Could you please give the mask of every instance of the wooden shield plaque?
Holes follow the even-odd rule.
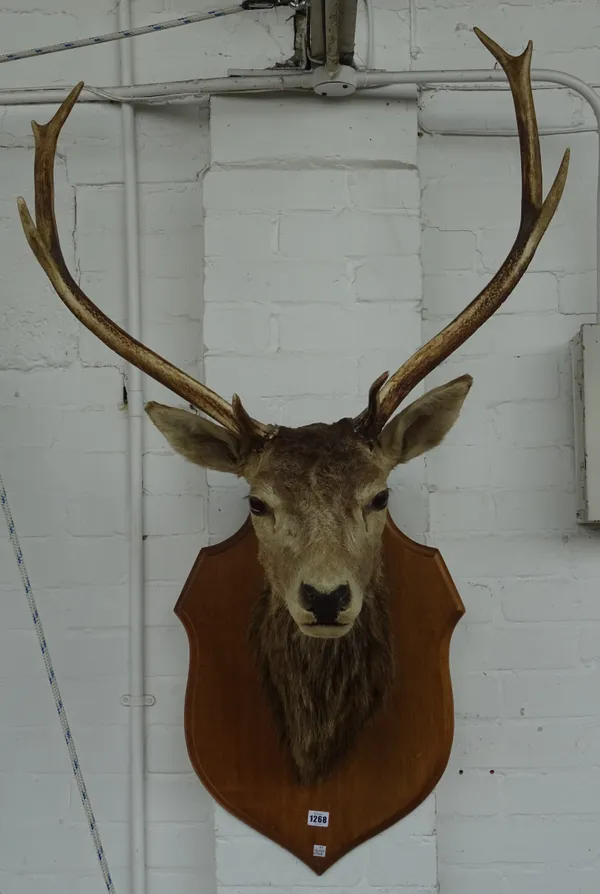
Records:
[[[411,541],[396,528],[389,516],[384,535],[384,561],[388,586],[394,643],[395,681],[388,704],[362,733],[348,755],[324,782],[311,787],[301,787],[293,778],[291,762],[280,741],[247,641],[251,610],[265,584],[257,556],[257,542],[249,519],[233,537],[218,545],[202,549],[174,609],[189,637],[190,661],[185,707],[185,728],[188,753],[197,775],[217,802],[236,817],[294,854],[319,875],[352,849],[406,816],[430,794],[444,772],[450,753],[454,727],[453,699],[449,667],[449,646],[452,633],[465,609],[439,552]],[[328,824],[308,825],[309,813],[328,813]]]

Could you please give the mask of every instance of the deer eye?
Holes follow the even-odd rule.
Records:
[[[382,511],[387,507],[389,498],[389,492],[387,489],[380,492],[372,499],[368,505],[368,509],[376,511]]]
[[[249,499],[250,510],[254,515],[261,516],[266,514],[268,510],[267,505],[263,501],[256,497],[252,496]]]

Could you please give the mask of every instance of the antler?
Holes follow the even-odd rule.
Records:
[[[32,121],[32,128],[35,140],[35,154],[34,175],[36,224],[32,219],[24,199],[19,197],[17,202],[23,228],[29,245],[59,296],[73,314],[92,332],[112,350],[188,402],[194,405],[235,434],[244,434],[251,442],[269,437],[273,430],[248,416],[234,394],[234,407],[205,385],[197,381],[124,331],[102,312],[84,293],[71,276],[63,257],[56,223],[54,203],[54,166],[57,143],[61,130],[84,86],[82,81],[71,92],[50,121],[45,126]]]
[[[496,311],[512,292],[527,269],[560,201],[566,180],[570,153],[566,150],[552,186],[544,202],[542,192],[542,171],[539,138],[530,76],[532,41],[520,56],[512,56],[479,29],[474,27],[476,35],[501,65],[508,79],[514,103],[520,144],[522,180],[521,215],[519,230],[514,243],[505,260],[491,281],[453,321],[409,358],[385,384],[380,385],[380,378],[372,387],[368,408],[353,420],[356,429],[368,437],[376,436],[410,391],[444,360],[459,348]],[[375,398],[376,409],[372,406]]]

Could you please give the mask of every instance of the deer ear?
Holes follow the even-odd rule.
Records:
[[[240,474],[243,461],[239,442],[235,435],[218,425],[189,411],[170,407],[154,402],[149,402],[144,409],[152,421],[165,437],[174,450],[192,462],[205,468],[218,471]]]
[[[411,404],[385,426],[380,437],[380,445],[392,468],[400,463],[404,463],[440,444],[457,420],[464,401],[472,385],[472,376],[466,375],[453,380],[426,393]]]

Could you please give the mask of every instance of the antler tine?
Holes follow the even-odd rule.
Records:
[[[82,81],[71,92],[50,121],[44,125],[32,122],[35,144],[34,180],[36,224],[32,219],[25,200],[19,196],[17,203],[22,225],[29,245],[58,295],[73,314],[92,332],[111,349],[123,358],[205,413],[233,433],[240,434],[238,418],[229,403],[205,385],[197,381],[124,331],[102,312],[82,291],[69,272],[60,245],[54,207],[54,166],[57,143],[61,130],[84,86]],[[269,437],[271,428],[247,417],[246,426],[250,426],[255,439]]]
[[[491,281],[467,307],[447,326],[422,347],[392,375],[379,391],[377,413],[374,421],[372,410],[367,409],[353,420],[356,429],[362,432],[380,430],[410,391],[444,360],[454,352],[494,313],[513,291],[527,269],[561,199],[567,176],[570,152],[566,150],[552,186],[545,201],[542,201],[542,170],[539,138],[530,75],[532,48],[531,40],[521,56],[512,56],[476,27],[475,34],[501,65],[508,79],[514,103],[520,146],[522,181],[521,218],[517,236],[505,260]]]

